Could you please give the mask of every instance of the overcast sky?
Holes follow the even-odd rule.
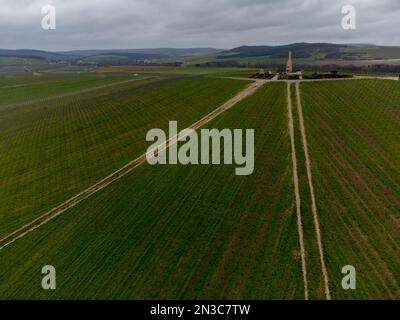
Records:
[[[0,0],[0,48],[29,48],[51,50],[69,50],[76,49],[111,48],[203,47],[230,48],[241,45],[255,45],[260,44],[271,45],[303,42],[370,43],[392,45],[400,45],[400,0]],[[342,15],[342,5],[353,4],[357,11],[357,30],[344,30],[341,25]],[[50,2],[56,9],[56,30],[42,30],[41,21],[44,16],[41,12],[42,7]]]

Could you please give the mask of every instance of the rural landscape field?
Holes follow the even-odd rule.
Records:
[[[362,37],[340,43],[315,41],[268,45],[231,45],[229,49],[217,49],[218,39],[210,46],[187,48],[154,46],[150,49],[83,49],[97,39],[94,35],[88,42],[54,50],[21,49],[24,37],[19,33],[21,44],[7,44],[0,54],[0,300],[216,300],[400,300],[400,47],[393,44],[381,45],[365,44]],[[306,12],[312,2],[298,9]]]
[[[400,153],[399,116],[400,82],[380,79],[311,82],[262,81],[256,91],[204,126],[211,128],[255,128],[255,173],[248,177],[236,177],[230,165],[174,166],[154,167],[143,164],[51,220],[40,220],[41,216],[117,170],[146,151],[145,132],[150,127],[166,128],[169,119],[177,119],[183,127],[188,127],[249,86],[251,81],[217,77],[187,77],[108,75],[93,75],[12,79],[14,85],[2,88],[1,122],[1,252],[0,294],[2,298],[121,299],[305,299],[303,270],[307,270],[307,295],[313,299],[325,299],[327,287],[333,299],[399,298],[398,254]],[[328,287],[325,286],[315,222],[300,120],[305,125],[315,201],[321,234]],[[358,289],[352,293],[341,289],[341,268],[348,264],[358,266]],[[51,263],[58,269],[58,290],[46,291],[41,288],[41,266]],[[298,182],[294,181],[288,105],[290,99]],[[296,200],[301,200],[300,211],[304,251],[300,248]],[[295,182],[301,199],[296,199]],[[306,261],[302,270],[302,253]]]

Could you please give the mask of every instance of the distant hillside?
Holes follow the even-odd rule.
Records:
[[[152,61],[162,59],[170,57],[166,55],[143,53],[110,52],[108,53],[103,53],[95,55],[86,56],[79,59],[80,63],[85,62],[95,63],[102,65],[113,64],[117,65],[126,64],[134,64],[146,61]]]
[[[62,54],[44,51],[39,50],[23,49],[14,50],[0,49],[0,56],[5,57],[12,57],[29,58],[33,58],[43,60],[59,60],[66,59],[69,57]]]
[[[296,43],[292,44],[279,46],[243,46],[222,52],[218,58],[222,59],[231,58],[241,58],[263,56],[268,56],[271,58],[284,58],[288,56],[288,51],[292,51],[293,55],[297,58],[311,58],[319,56],[320,58],[329,59],[336,59],[342,57],[342,49],[348,48],[347,45],[323,43]]]
[[[50,61],[55,61],[65,60],[69,61],[81,59],[97,61],[107,59],[112,56],[112,61],[120,60],[120,64],[127,60],[131,61],[134,60],[147,60],[162,59],[172,57],[190,56],[214,54],[223,50],[208,48],[190,48],[186,49],[164,48],[157,48],[155,49],[126,49],[104,50],[83,50],[60,52],[51,52],[39,50],[24,49],[12,50],[0,49],[0,57],[34,58],[35,59]]]
[[[282,59],[287,57],[289,51],[291,51],[296,59],[305,59],[310,61],[339,60],[347,60],[351,61],[360,60],[377,60],[400,59],[400,47],[392,46],[378,46],[371,44],[341,44],[319,43],[294,43],[294,44],[275,46],[243,46],[222,52],[216,55],[216,59],[221,60],[237,60],[261,57],[272,59]]]
[[[67,65],[89,66],[120,65],[140,65],[147,64],[167,66],[204,67],[238,67],[281,69],[285,67],[288,51],[292,51],[296,67],[304,70],[308,69],[323,68],[330,70],[336,69],[340,66],[361,67],[366,68],[377,65],[392,66],[393,72],[397,72],[400,65],[400,47],[379,46],[372,44],[342,44],[320,43],[295,43],[286,45],[272,46],[267,45],[255,46],[242,46],[228,50],[223,50],[211,48],[157,48],[131,49],[79,50],[59,52],[51,52],[40,50],[21,49],[17,50],[0,50],[1,67],[21,65],[40,66],[47,64],[52,66]]]
[[[159,55],[165,57],[177,57],[181,56],[202,55],[212,54],[217,53],[223,51],[222,49],[206,48],[189,48],[185,49],[167,48],[155,48],[153,49],[116,49],[94,50],[80,50],[61,52],[60,53],[65,55],[72,56],[92,56],[104,54],[116,54],[114,53],[123,54],[134,54]]]

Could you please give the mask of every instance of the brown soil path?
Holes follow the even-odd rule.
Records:
[[[297,160],[295,143],[294,126],[293,115],[292,111],[291,88],[291,84],[287,82],[287,98],[288,120],[289,118],[288,127],[290,136],[291,144],[291,152],[293,168],[293,180],[296,203],[297,226],[300,246],[301,261],[302,269],[304,284],[304,290],[305,300],[308,300],[308,286],[307,273],[305,252],[303,228],[301,212],[301,200],[299,188],[299,182],[297,166]]]
[[[325,295],[327,300],[331,300],[328,275],[324,257],[324,254],[320,226],[317,209],[313,183],[312,178],[311,163],[308,149],[308,145],[302,109],[300,91],[300,83],[297,81],[295,85],[296,89],[297,107],[299,118],[300,128],[302,139],[305,158],[306,164],[307,174],[310,192],[314,224],[316,232],[317,241],[320,258],[321,267],[323,275],[325,288]]]

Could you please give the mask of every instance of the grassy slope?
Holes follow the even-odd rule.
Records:
[[[268,84],[255,94],[222,115],[207,127],[216,128],[256,128],[256,171],[249,177],[235,177],[233,166],[143,166],[86,201],[67,214],[31,234],[3,251],[0,263],[0,297],[15,298],[156,298],[160,299],[191,298],[270,299],[274,298],[303,299],[303,289],[294,206],[289,140],[287,130],[285,84]],[[58,271],[58,289],[52,293],[40,289],[40,270],[43,264],[54,264]]]
[[[309,141],[313,173],[325,251],[333,292],[333,298],[360,299],[400,298],[400,258],[399,254],[400,226],[400,130],[400,87],[398,82],[369,80],[302,84],[303,105]],[[346,265],[353,265],[358,271],[357,291],[344,291],[341,287],[341,268]]]
[[[7,234],[104,177],[144,152],[146,147],[145,136],[149,128],[166,127],[169,120],[179,120],[181,125],[188,126],[224,102],[248,83],[239,81],[215,79],[180,79],[182,80],[158,82],[147,80],[120,85],[76,96],[39,103],[34,103],[24,107],[8,109],[0,113],[1,123],[0,148],[0,199],[0,236]]]

